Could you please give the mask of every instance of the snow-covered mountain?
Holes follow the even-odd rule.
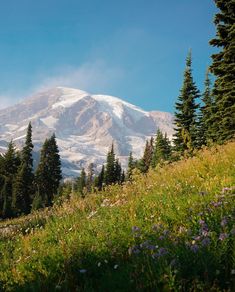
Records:
[[[16,105],[0,111],[0,149],[4,150],[11,138],[19,148],[23,145],[26,131],[29,121],[31,121],[33,128],[33,141],[37,152],[45,138],[55,132],[63,165],[63,171],[65,175],[77,175],[80,171],[81,167],[85,167],[92,162],[99,167],[105,161],[106,155],[113,141],[116,153],[125,167],[130,150],[137,159],[142,155],[146,139],[155,134],[158,127],[171,137],[173,133],[173,116],[169,113],[156,111],[148,112],[123,100],[116,97],[104,95],[92,95],[84,91],[71,88],[57,87],[50,90],[39,93],[31,97]]]

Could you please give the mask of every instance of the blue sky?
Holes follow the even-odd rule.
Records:
[[[216,9],[213,0],[53,0],[42,0],[38,1],[26,0],[0,0],[0,108],[14,103],[38,91],[57,86],[65,86],[78,88],[94,93],[100,93],[118,96],[147,110],[159,110],[173,112],[175,102],[182,84],[182,77],[187,53],[192,47],[194,78],[199,88],[203,90],[203,82],[206,68],[210,63],[210,56],[214,49],[209,46],[208,42],[215,34],[213,19]]]

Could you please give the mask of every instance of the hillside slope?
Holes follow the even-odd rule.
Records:
[[[123,186],[113,186],[101,194],[95,194],[81,200],[75,196],[60,206],[24,217],[0,223],[0,287],[7,291],[173,291],[232,291],[234,287],[235,268],[234,254],[235,230],[234,220],[235,210],[235,142],[199,152],[195,157],[156,169],[145,176],[136,175],[134,181]]]

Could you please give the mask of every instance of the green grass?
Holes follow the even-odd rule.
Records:
[[[80,199],[76,196],[58,206],[17,219],[0,222],[0,286],[3,291],[143,291],[233,291],[235,287],[235,223],[235,142],[223,146],[201,151],[193,158],[168,165],[150,172],[147,176],[135,175],[134,181],[123,186],[112,186],[102,193],[91,195],[84,199]]]

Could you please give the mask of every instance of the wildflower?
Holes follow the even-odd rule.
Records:
[[[224,240],[227,238],[228,238],[228,234],[226,233],[221,233],[219,237],[219,240],[223,241]]]
[[[117,263],[115,266],[114,264],[114,269],[117,269],[118,267]]]
[[[166,255],[168,252],[165,248],[161,247],[163,248],[160,248],[158,253],[160,257],[161,256]]]
[[[167,236],[169,234],[169,230],[164,230],[163,233],[164,236]]]
[[[196,236],[192,238],[196,241],[200,241],[201,240],[201,236]]]
[[[194,253],[198,253],[196,252],[200,249],[199,248],[197,244],[195,244],[190,247],[191,251],[193,251]]]
[[[132,230],[133,233],[141,231],[140,230],[140,228],[136,226],[134,226],[133,225]]]
[[[132,246],[134,247],[130,247],[128,250],[128,252],[131,256],[131,254],[139,254],[140,252],[139,248],[137,247],[139,246]]]
[[[99,268],[101,266],[101,262],[100,261],[97,265]]]
[[[108,262],[105,258],[104,262],[107,264]]]
[[[222,205],[222,202],[220,201],[216,202],[214,202],[211,204],[215,207],[218,207]]]
[[[231,271],[231,275],[235,275],[235,269],[234,269],[232,270]]]
[[[162,247],[161,247],[158,252],[152,255],[153,260],[154,259],[159,258],[167,254],[168,254],[168,253],[167,249],[166,249]]]
[[[210,242],[210,239],[207,237],[203,239],[202,242],[202,246],[206,246],[210,244],[211,240]]]
[[[200,219],[199,222],[200,225],[205,225],[205,221]]]
[[[222,220],[220,225],[223,227],[225,227],[226,226],[228,222],[226,218],[224,217]]]
[[[88,271],[85,269],[81,269],[78,271],[82,274],[86,273]]]

